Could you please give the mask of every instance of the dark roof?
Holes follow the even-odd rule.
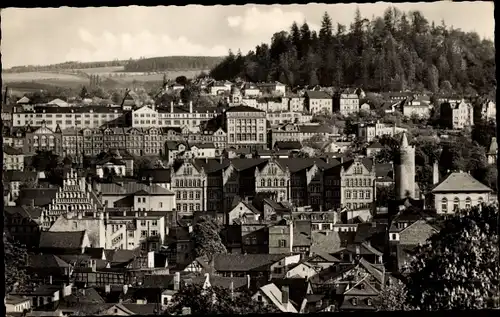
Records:
[[[393,179],[393,167],[391,163],[380,163],[375,165],[375,169],[376,177],[377,181],[392,181]]]
[[[61,231],[59,232],[45,231],[40,232],[40,237],[39,248],[61,248],[72,249],[81,248],[83,244],[83,240],[86,233],[85,231],[71,231],[65,232]]]
[[[15,148],[9,145],[4,145],[3,148],[3,152],[8,155],[22,155],[23,153],[24,152],[20,149]]]
[[[121,249],[113,250],[105,249],[104,251],[106,258],[106,260],[112,263],[127,263],[133,261],[136,257],[140,256],[141,252],[139,249],[133,250],[125,250]]]
[[[151,183],[170,183],[170,175],[171,177],[170,169],[160,168],[154,168],[156,169],[151,169],[139,170],[138,177],[139,181],[148,181],[151,177]]]
[[[294,222],[293,231],[293,242],[294,246],[309,246],[312,244],[311,237],[311,222],[308,220],[299,220]]]
[[[100,304],[104,304],[105,302],[104,300],[94,288],[87,288],[85,289],[79,289],[75,291],[74,291],[68,296],[64,297],[64,301],[71,304],[78,303],[87,303]]]
[[[377,141],[376,141],[372,143],[366,148],[371,149],[381,149],[384,147]]]
[[[225,277],[213,275],[209,275],[209,281],[212,287],[219,287],[227,289],[230,289],[231,285],[231,281],[233,284],[233,290],[237,291],[248,287],[248,281],[246,277]],[[205,282],[206,278],[205,276],[197,276],[197,277],[190,279],[192,283],[201,284]]]
[[[34,202],[34,206],[43,207],[49,205],[56,196],[57,192],[58,192],[58,188],[24,188],[19,191],[18,205],[30,205]]]
[[[244,272],[258,270],[267,270],[268,266],[277,262],[286,257],[286,254],[216,254],[214,257],[214,267],[216,271],[237,271]]]
[[[360,243],[368,241],[375,240],[384,239],[387,228],[387,224],[370,222],[372,223],[366,223],[358,224],[356,235],[354,239],[354,243]]]
[[[48,254],[29,254],[28,257],[27,266],[33,268],[43,268],[47,269],[52,268],[65,268],[70,266],[69,264],[57,256],[56,255]]]
[[[143,286],[149,288],[169,289],[173,288],[174,282],[174,277],[173,273],[168,275],[145,275],[144,278],[143,282]]]
[[[154,303],[140,304],[124,303],[120,304],[121,305],[130,311],[137,315],[156,315],[158,311],[158,304]]]
[[[292,279],[284,278],[273,278],[270,282],[274,284],[281,290],[283,286],[289,286],[289,299],[296,303],[301,304],[306,295],[307,291],[308,283],[307,279],[303,278],[290,278]]]
[[[309,90],[304,94],[311,99],[332,99],[332,97],[327,93],[323,91],[317,91]]]
[[[30,179],[35,180],[37,179],[37,173],[35,172],[27,171],[11,170],[3,171],[4,175],[3,177],[5,181],[10,182],[21,182],[26,181]]]
[[[225,111],[227,112],[261,112],[263,113],[264,111],[249,106],[243,105],[238,105],[240,106],[230,107],[230,108]]]
[[[101,259],[103,255],[104,251],[104,248],[94,248],[88,247],[84,249],[84,254],[89,256],[93,259]]]
[[[287,150],[300,149],[302,148],[302,144],[298,141],[276,141],[274,145],[274,147],[279,149],[282,150]]]

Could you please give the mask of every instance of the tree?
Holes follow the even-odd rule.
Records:
[[[194,245],[194,253],[195,257],[207,256],[209,258],[215,254],[223,254],[227,253],[227,249],[224,245],[220,236],[220,233],[222,229],[215,219],[210,217],[200,217],[196,222],[191,233],[191,240]]]
[[[471,132],[471,136],[472,140],[477,142],[477,143],[485,148],[489,148],[492,138],[492,137],[496,137],[496,124],[494,120],[489,121],[481,120],[477,120],[474,125]]]
[[[187,76],[178,76],[177,78],[176,76],[175,82],[181,85],[186,85],[188,82],[187,78],[185,77]]]
[[[390,284],[384,287],[380,293],[380,299],[378,302],[377,309],[381,311],[404,311],[412,309],[406,302],[406,298],[407,294],[406,285],[400,280],[392,278]]]
[[[169,314],[181,315],[184,307],[189,307],[192,314],[230,314],[267,313],[278,312],[271,306],[265,306],[260,302],[253,300],[249,292],[244,292],[237,294],[231,294],[230,290],[223,288],[214,286],[203,289],[203,285],[197,284],[189,284],[187,285],[182,285],[177,293],[173,297],[166,312]]]
[[[3,238],[4,244],[4,251],[5,275],[6,295],[14,291],[23,291],[27,287],[28,277],[25,270],[27,258],[27,249],[22,245],[12,239],[4,232]]]
[[[89,94],[86,87],[84,86],[83,86],[80,93],[80,97],[83,99],[87,98],[88,96],[89,98]]]
[[[498,294],[500,294],[500,267],[498,263],[499,252],[497,219],[498,220],[498,206],[487,206],[483,205],[482,208],[475,207],[471,210],[463,210],[443,223],[443,229],[438,233],[432,236],[426,244],[417,248],[415,257],[410,264],[406,286],[407,290],[407,303],[422,310],[475,309],[498,307]]]

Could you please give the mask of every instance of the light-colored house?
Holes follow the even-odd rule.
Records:
[[[438,214],[449,214],[461,209],[468,209],[480,204],[489,202],[490,197],[493,193],[492,189],[481,183],[475,179],[469,174],[464,172],[454,172],[447,177],[432,190],[432,193],[434,197],[434,206]]]
[[[68,107],[69,105],[70,104],[66,102],[58,98],[53,100],[47,103],[50,105],[55,105],[59,107]]]
[[[487,120],[495,120],[496,122],[496,103],[490,100],[487,100],[481,107],[481,115],[482,119]]]
[[[333,111],[333,100],[331,96],[327,93],[322,91],[316,91],[310,90],[305,93],[305,101],[306,107],[309,113],[314,114],[331,114]]]
[[[214,143],[200,143],[198,144],[194,144],[190,145],[190,149],[189,152],[190,158],[215,158],[217,149]]]
[[[358,131],[357,136],[366,142],[371,142],[374,138],[379,137],[386,135],[393,136],[403,132],[407,131],[407,129],[399,127],[395,125],[388,125],[377,121],[376,123],[364,124],[358,124]]]
[[[403,115],[407,117],[416,116],[420,118],[428,118],[430,114],[431,107],[430,106],[430,101],[423,98],[411,98],[402,102],[402,111]]]
[[[286,278],[306,278],[306,279],[315,275],[318,273],[318,269],[317,271],[314,266],[306,261],[303,261],[289,268],[286,273]]]
[[[289,296],[289,288],[285,286],[280,290],[275,284],[271,283],[261,287],[252,297],[252,299],[262,303],[265,305],[272,305],[276,307],[280,311],[286,313],[298,313],[297,309],[294,306],[290,301]]]
[[[22,151],[22,150],[14,148],[13,147],[8,145],[4,145],[3,150],[4,157],[3,158],[3,170],[14,170],[23,171],[24,169],[24,155]]]
[[[259,211],[250,203],[244,201],[240,201],[228,214],[228,224],[233,224],[234,220],[244,218],[249,218],[257,220],[259,219],[260,215]]]
[[[6,313],[22,313],[26,310],[27,311],[29,311],[31,307],[31,299],[25,296],[7,295],[5,299],[5,300]]]

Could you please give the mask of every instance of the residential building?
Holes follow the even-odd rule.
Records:
[[[257,109],[246,106],[239,106],[235,107],[230,107],[224,114],[227,121],[228,147],[240,148],[241,147],[246,147],[254,149],[263,149],[267,148],[267,134],[266,113]]]
[[[256,294],[252,295],[252,299],[257,301],[265,305],[270,305],[274,307],[279,311],[285,313],[297,313],[298,311],[293,305],[289,299],[289,288],[284,286],[281,290],[274,284],[270,283],[259,288]]]
[[[3,169],[4,171],[9,170],[14,170],[23,171],[24,169],[24,155],[22,150],[13,147],[9,145],[4,145],[3,148]]]
[[[442,126],[449,129],[458,130],[462,129],[466,127],[471,127],[474,125],[473,106],[469,103],[464,102],[466,101],[462,101],[458,103],[452,103],[446,102],[441,104],[440,115],[440,120]]]
[[[169,108],[149,106],[144,106],[136,110],[132,111],[132,128],[173,127],[186,128],[190,131],[195,133],[199,131],[201,126],[207,121],[217,116],[219,111],[214,108],[209,108],[195,107],[191,101],[187,106],[181,103],[176,106],[172,102]]]
[[[491,120],[495,120],[496,122],[496,104],[495,102],[491,100],[486,100],[481,106],[481,118],[487,121]]]
[[[90,184],[88,184],[84,175],[79,175],[78,171],[71,169],[65,176],[62,187],[60,187],[54,198],[52,198],[51,203],[47,206],[42,214],[41,221],[42,228],[49,228],[56,220],[60,216],[72,212],[76,214],[95,213],[105,208],[96,194],[92,189]]]
[[[304,97],[294,96],[287,95],[288,103],[288,109],[289,111],[303,113],[305,108],[305,99]]]
[[[36,186],[38,180],[38,176],[36,172],[29,171],[11,170],[7,170],[3,172],[4,188],[8,189],[11,195],[11,198],[14,202],[19,196],[20,190],[22,185],[27,185],[27,187]]]
[[[431,106],[430,108],[430,99],[421,97],[417,97],[415,98],[410,98],[405,100],[401,102],[401,106],[402,112],[404,116],[409,117],[416,116],[420,118],[428,118],[430,115]]]
[[[345,89],[339,93],[335,94],[334,98],[333,111],[338,112],[343,116],[347,116],[354,113],[358,113],[360,109],[359,97],[355,89]]]
[[[340,134],[338,127],[334,126],[330,126],[315,124],[303,124],[301,125],[289,123],[270,129],[271,137],[271,144],[274,148],[274,144],[279,141],[297,141],[302,142],[311,139],[312,137],[319,136],[324,139],[327,139],[331,137],[339,136]]]
[[[468,173],[462,172],[454,172],[449,175],[432,190],[434,202],[434,206],[438,214],[449,214],[461,209],[469,209],[473,207],[490,201],[490,197],[493,193],[492,189],[486,186],[475,179]]]
[[[279,125],[289,123],[296,123],[302,124],[311,122],[313,116],[310,114],[304,114],[299,112],[287,111],[281,111],[277,112],[267,112],[266,117],[271,125]]]
[[[262,94],[259,88],[256,84],[252,83],[245,83],[242,89],[243,95],[248,98],[249,97],[256,97]]]
[[[62,131],[58,126],[53,130],[47,126],[45,122],[42,122],[42,125],[38,128],[27,131],[25,137],[25,141],[23,151],[24,153],[33,155],[38,151],[50,151],[57,155],[62,155]]]
[[[286,93],[286,85],[281,83],[277,81],[270,83],[257,83],[256,85],[262,93],[268,93],[273,94],[280,95],[284,96]]]
[[[376,123],[372,123],[366,124],[362,123],[358,124],[357,136],[361,139],[366,142],[372,142],[376,137],[380,137],[384,135],[393,136],[408,130],[407,129],[399,127],[395,125],[388,125],[377,121]]]
[[[5,299],[5,304],[6,312],[7,314],[12,313],[21,313],[29,311],[31,309],[31,305],[32,299],[25,296],[7,295]]]
[[[375,170],[375,165],[373,159],[363,158],[362,159],[356,158],[341,164],[340,178],[341,180],[341,204],[349,209],[366,208],[371,208],[374,201],[374,182],[376,177]]]
[[[46,105],[36,105],[31,109],[25,109],[21,106],[15,106],[13,116],[13,127],[23,127],[27,125],[36,126],[40,126],[45,122],[46,127],[54,131],[58,125],[61,130],[71,128],[97,128],[104,125],[109,122],[114,121],[125,121],[124,111],[119,107],[112,107],[96,105],[86,105],[80,106],[62,107]]]
[[[293,252],[294,240],[294,230],[293,221],[289,220],[281,220],[280,223],[273,225],[268,228],[268,232],[269,236],[268,240],[269,250],[269,254],[285,254]]]
[[[305,103],[308,113],[313,114],[331,114],[333,111],[333,106],[332,104],[333,100],[331,96],[327,93],[322,91],[316,91],[310,90],[305,92]],[[359,107],[359,100],[358,105]]]
[[[203,130],[198,133],[193,133],[186,136],[186,138],[189,144],[197,144],[210,143],[215,149],[215,156],[221,155],[224,150],[227,146],[227,133],[224,129],[224,127],[214,127],[212,130],[210,126],[209,128]]]
[[[12,238],[30,249],[38,247],[40,230],[40,217],[43,209],[32,206],[4,206],[5,232],[8,232]]]
[[[178,215],[193,215],[195,211],[207,211],[207,174],[205,170],[204,160],[182,160],[184,161],[176,162],[171,168],[171,187],[176,196],[176,204],[175,209]]]
[[[225,93],[229,93],[231,92],[231,88],[233,85],[234,84],[230,82],[226,80],[227,81],[220,81],[211,83],[210,88],[210,94],[216,96],[216,95],[220,95]]]

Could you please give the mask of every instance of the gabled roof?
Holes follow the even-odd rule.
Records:
[[[276,141],[274,145],[275,148],[279,148],[281,150],[291,150],[298,149],[302,148],[302,144],[298,141]]]
[[[30,103],[30,99],[28,97],[24,96],[16,102],[18,103],[16,104],[26,104]]]
[[[41,231],[40,236],[39,248],[59,248],[72,249],[81,248],[83,245],[83,241],[87,231],[60,231],[56,232],[48,231]]]
[[[492,189],[481,183],[470,175],[470,174],[462,172],[453,172],[432,190],[432,193],[449,192],[453,193],[456,192],[492,192]]]
[[[274,305],[282,312],[297,313],[297,309],[293,306],[290,300],[289,300],[287,304],[282,303],[282,292],[275,284],[271,283],[266,285],[265,285],[260,288],[261,292],[265,294]]]
[[[52,254],[30,254],[28,257],[27,266],[33,268],[43,268],[47,269],[54,268],[66,268],[71,266],[66,262],[57,256]]]

